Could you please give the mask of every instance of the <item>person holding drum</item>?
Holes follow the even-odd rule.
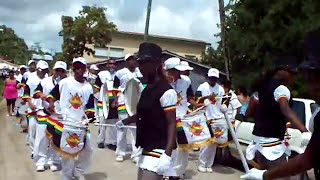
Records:
[[[83,76],[86,70],[86,59],[80,57],[73,59],[72,68],[74,75],[61,80],[53,89],[47,97],[49,104],[48,110],[54,113],[54,101],[60,100],[59,101],[61,112],[64,118],[61,122],[63,124],[60,130],[61,131],[61,135],[52,134],[53,140],[57,138],[61,139],[59,142],[60,147],[57,147],[62,156],[61,162],[62,166],[61,174],[62,180],[70,180],[74,178],[78,179],[88,170],[92,153],[91,140],[91,134],[83,124],[83,120],[85,117],[92,118],[94,117],[94,99],[92,86],[87,82]]]
[[[42,79],[44,79],[46,74],[48,73],[49,69],[48,63],[44,61],[39,61],[36,66],[37,70],[35,73],[33,73],[29,74],[28,81],[27,79],[26,85],[24,88],[24,94],[22,98],[25,102],[27,102],[29,107],[27,111],[28,129],[27,141],[32,151],[31,156],[32,159],[33,157],[36,132],[36,112],[39,110],[38,107],[41,107],[41,99],[37,99],[33,98],[33,95],[38,85]]]
[[[189,77],[184,75],[181,75],[182,72],[189,70],[188,66],[184,65],[182,65],[180,59],[178,58],[170,58],[164,62],[164,68],[167,74],[168,79],[172,87],[176,92],[178,96],[178,99],[176,111],[176,118],[179,119],[183,119],[184,115],[186,115],[188,110],[188,102],[191,102],[192,104],[196,104],[194,98],[194,94],[191,85],[191,81]],[[176,176],[182,178],[183,174],[184,174],[188,164],[188,154],[189,156],[188,150],[178,150],[174,152],[174,168],[177,173]]]
[[[151,43],[141,43],[139,49],[138,58],[139,66],[147,85],[143,90],[137,106],[137,112],[136,114],[117,123],[117,127],[121,129],[125,123],[125,125],[136,122],[137,126],[136,147],[140,146],[138,166],[138,180],[161,180],[165,176],[171,176],[175,174],[173,167],[171,155],[176,146],[176,112],[177,94],[168,82],[163,72],[161,59],[162,51],[158,45]]]
[[[200,172],[207,173],[205,172],[211,173],[213,172],[212,168],[216,152],[217,146],[222,146],[228,143],[228,129],[225,118],[223,114],[220,109],[222,101],[222,97],[225,93],[223,87],[218,84],[219,76],[219,70],[214,68],[209,69],[207,76],[208,81],[201,84],[198,88],[196,94],[198,104],[199,103],[204,103],[206,106],[206,111],[205,113],[208,120],[211,125],[216,141],[216,143],[201,148],[199,158],[198,171]],[[218,96],[219,98],[215,98]]]
[[[127,66],[122,69],[117,71],[115,75],[113,87],[113,91],[112,92],[115,99],[113,102],[112,107],[117,107],[118,109],[118,114],[119,120],[122,120],[128,117],[128,114],[126,110],[124,94],[127,82],[132,79],[135,78],[141,78],[142,76],[141,72],[137,66],[137,61],[135,56],[133,55],[127,54],[125,57],[125,65]],[[124,156],[126,155],[127,139],[126,135],[128,130],[132,136],[133,137],[131,142],[132,148],[132,153],[131,157],[133,162],[137,162],[137,158],[133,158],[137,152],[138,149],[136,148],[135,143],[136,130],[132,128],[127,129],[117,130],[117,138],[116,161],[119,162],[123,162],[124,160]]]
[[[114,98],[112,93],[113,85],[115,74],[115,60],[108,60],[107,65],[107,69],[104,71],[99,72],[98,76],[93,87],[97,90],[95,91],[100,91],[101,94],[99,96],[100,98],[97,104],[97,106],[100,112],[104,111],[103,110],[102,93],[108,93],[109,103],[109,111],[107,119],[106,120],[103,116],[99,118],[100,124],[105,124],[107,120],[109,124],[115,124],[114,120],[118,118],[118,114],[117,107],[113,107],[112,105],[115,98]],[[117,137],[117,132],[115,127],[111,127],[99,126],[99,128],[98,133],[99,133],[97,142],[98,144],[98,148],[104,148],[105,143],[105,139],[107,141],[107,145],[109,149],[113,149],[114,150],[116,149]],[[101,86],[104,84],[108,85],[107,86],[108,92],[101,92]],[[106,139],[106,129],[109,128],[107,140]],[[99,115],[102,114],[102,113],[99,113]]]
[[[59,155],[53,150],[52,146],[49,146],[49,142],[46,136],[47,123],[47,119],[49,115],[49,113],[43,109],[45,105],[48,106],[45,101],[43,101],[41,105],[43,107],[37,107],[40,109],[37,113],[36,135],[35,139],[34,152],[34,161],[36,165],[38,171],[45,171],[45,165],[48,164],[51,171],[57,171],[60,163]],[[53,76],[48,77],[41,80],[41,81],[37,87],[33,96],[35,99],[39,99],[43,100],[48,96],[51,91],[60,80],[66,77],[67,64],[62,61],[57,61],[53,68]]]

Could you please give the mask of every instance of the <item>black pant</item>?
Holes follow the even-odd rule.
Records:
[[[14,105],[15,105],[16,98],[12,98],[14,99],[6,99],[7,105],[7,106]]]

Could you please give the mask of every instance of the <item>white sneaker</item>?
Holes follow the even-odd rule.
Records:
[[[198,166],[198,171],[204,173],[206,173],[207,172],[207,168],[200,166]]]
[[[123,156],[117,156],[116,159],[117,162],[123,162],[124,160]]]
[[[45,169],[44,165],[38,165],[36,168],[37,173],[38,172],[42,172],[46,170]]]
[[[207,167],[206,170],[208,173],[213,173],[213,169],[211,167]]]
[[[57,166],[53,164],[51,165],[50,166],[50,170],[53,172],[58,171],[58,166]]]

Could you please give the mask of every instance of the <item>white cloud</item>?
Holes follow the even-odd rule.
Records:
[[[72,1],[58,0],[54,1],[32,0],[25,1],[19,0],[10,0],[10,2],[0,2],[0,22],[8,26],[13,28],[20,37],[24,38],[27,44],[31,45],[35,42],[39,42],[44,49],[50,50],[61,51],[62,38],[58,36],[58,32],[62,29],[61,24],[61,15],[76,16],[84,5],[94,5],[107,7],[107,15],[108,19],[116,24],[119,30],[140,32],[144,32],[146,12],[147,0],[82,0]],[[200,39],[214,44],[217,40],[213,35],[221,30],[215,25],[219,22],[218,1],[196,0],[153,0],[149,33],[151,34],[175,36],[189,38]]]

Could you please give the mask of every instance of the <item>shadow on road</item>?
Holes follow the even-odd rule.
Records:
[[[100,172],[95,172],[93,173],[87,174],[83,177],[85,177],[85,180],[103,180],[107,179],[107,174]]]

